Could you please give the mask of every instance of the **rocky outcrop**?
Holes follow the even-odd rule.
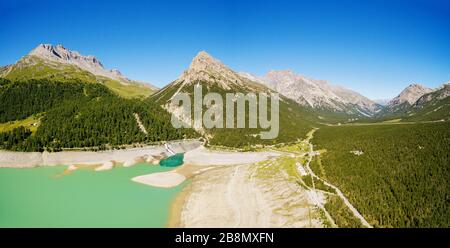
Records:
[[[351,114],[370,116],[378,111],[381,106],[356,92],[350,90],[340,86],[331,85],[327,81],[314,79],[299,75],[290,70],[272,70],[262,77],[257,77],[247,73],[239,74],[252,80],[266,85],[272,89],[292,99],[300,104],[309,106],[316,109],[329,109],[335,111]]]
[[[411,84],[401,92],[398,96],[394,98],[390,101],[389,102],[387,106],[390,107],[396,106],[404,103],[408,103],[410,105],[414,104],[420,97],[424,95],[433,91],[432,89],[422,86],[424,85],[416,84]]]
[[[256,91],[260,91],[262,89],[256,85],[248,79],[242,76],[235,72],[225,65],[220,61],[214,58],[203,50],[194,57],[188,69],[182,73],[182,75],[174,82],[183,82],[183,86],[190,85],[194,83],[199,83],[213,85],[211,84],[216,84],[221,88],[225,90],[229,90],[233,88],[244,88]]]
[[[117,69],[109,70],[105,69],[102,63],[95,57],[91,55],[85,56],[81,55],[79,52],[70,50],[61,45],[40,44],[27,55],[31,56],[35,56],[45,60],[67,64],[72,64],[97,76],[101,76],[105,77],[125,83],[131,82],[130,80],[122,75]]]

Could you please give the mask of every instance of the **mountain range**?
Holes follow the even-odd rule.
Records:
[[[415,104],[419,98],[438,89],[431,89],[416,83],[412,84],[406,88],[396,97],[390,100],[385,100],[384,104],[380,104],[356,92],[341,86],[331,84],[327,81],[310,78],[296,73],[291,70],[270,70],[266,75],[259,77],[246,72],[236,73],[202,50],[193,60],[188,70],[183,73],[171,86],[178,85],[182,88],[188,86],[191,82],[208,80],[212,77],[219,87],[228,90],[241,91],[247,89],[255,92],[272,90],[277,92],[305,107],[311,108],[323,118],[339,115],[341,120],[352,120],[372,118],[378,119],[383,118],[397,117],[403,114],[413,112],[424,105],[425,101]],[[118,69],[106,69],[100,61],[94,56],[85,56],[76,51],[72,51],[61,45],[40,44],[14,64],[0,67],[0,77],[12,80],[42,79],[41,78],[61,81],[77,79],[88,82],[98,82],[103,84],[119,95],[128,98],[149,96],[154,93],[160,99],[167,93],[167,87],[160,91],[154,86],[147,83],[132,80],[123,75]]]
[[[297,74],[290,70],[270,71],[262,77],[243,72],[238,73],[204,51],[198,53],[189,66],[177,79],[160,89],[148,84],[132,80],[122,75],[118,69],[108,70],[95,56],[85,56],[59,45],[41,44],[14,64],[0,67],[0,122],[11,122],[20,123],[22,119],[29,118],[40,120],[36,133],[28,143],[14,143],[9,146],[20,150],[41,149],[45,147],[104,145],[118,145],[123,142],[128,143],[186,137],[193,137],[199,134],[215,145],[243,147],[254,144],[271,144],[291,142],[303,137],[311,128],[326,124],[364,121],[375,122],[390,120],[403,121],[450,121],[450,84],[446,83],[436,89],[431,89],[418,84],[412,84],[384,106],[352,90],[321,80],[314,79]],[[185,120],[184,114],[181,109],[172,107],[168,102],[181,91],[192,95],[195,86],[202,86],[203,94],[214,92],[223,95],[227,93],[280,93],[280,130],[278,139],[262,141],[258,135],[263,128],[218,128],[206,130],[201,127],[197,128],[197,134],[173,129],[169,120],[170,112]],[[144,134],[140,133],[135,120],[135,113],[139,115],[150,131]],[[116,117],[121,120],[119,127],[109,127]],[[67,136],[69,129],[78,132]],[[88,137],[102,137],[94,141]],[[81,130],[81,125],[90,131]],[[153,113],[149,113],[147,109],[152,109]]]
[[[340,86],[330,84],[326,81],[313,79],[297,74],[290,70],[284,70],[276,71],[272,70],[262,77],[258,77],[248,73],[241,72],[240,75],[257,82],[261,83],[295,101],[301,105],[313,108],[317,114],[328,113],[334,113],[339,114],[351,121],[361,119],[377,121],[395,118],[407,120],[446,120],[450,119],[450,107],[448,103],[449,87],[449,82],[435,89],[428,88],[420,84],[414,83],[405,88],[399,95],[392,99],[378,102],[367,98],[358,93]]]
[[[375,115],[375,119],[391,119],[416,120],[416,121],[423,120],[435,121],[440,120],[448,120],[450,117],[450,106],[448,97],[449,93],[450,83],[446,83],[435,89],[428,88],[420,84],[414,83],[404,89],[399,95],[392,99],[384,106],[380,112]]]
[[[258,77],[254,76],[249,73],[241,73],[243,76],[265,85],[278,92],[294,100],[301,105],[311,107],[317,110],[322,110],[340,113],[355,117],[371,117],[380,110],[382,106],[367,98],[358,93],[340,86],[332,85],[326,81],[322,80],[318,80],[299,75],[290,70],[282,70],[278,71],[272,70],[262,77]]]

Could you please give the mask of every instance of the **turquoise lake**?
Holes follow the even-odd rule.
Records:
[[[184,160],[184,154],[182,153],[178,153],[176,154],[171,156],[160,161],[159,164],[164,167],[176,167],[182,165]]]
[[[170,168],[141,164],[131,167],[118,167],[108,171],[97,172],[91,169],[80,169],[64,175],[65,166],[29,168],[30,169],[0,168],[0,227],[164,227],[167,223],[170,210],[170,206],[176,195],[184,187],[186,183],[170,189],[157,188],[132,182],[131,178],[139,175],[170,170]]]

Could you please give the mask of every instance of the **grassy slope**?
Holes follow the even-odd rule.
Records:
[[[130,84],[126,85],[114,80],[109,79],[100,77],[99,77],[98,81],[102,83],[114,92],[118,94],[120,96],[126,98],[144,98],[150,95],[154,92],[150,87],[144,86],[140,84]]]
[[[103,84],[119,95],[126,98],[133,98],[137,97],[142,98],[148,96],[154,92],[151,88],[141,84],[133,83],[126,85],[114,80],[104,77],[96,76],[73,65],[68,65],[56,63],[49,63],[32,56],[27,58],[27,62],[20,61],[15,65],[13,65],[11,70],[2,77],[14,81],[22,81],[32,79],[48,79],[58,81],[70,81],[74,79],[78,79],[83,82],[94,83],[98,82]]]
[[[422,124],[324,127],[318,130],[313,141],[317,149],[327,149],[321,157],[321,166],[312,166],[316,173],[340,188],[353,204],[365,217],[371,224],[377,227],[450,227],[450,190],[449,186],[450,170],[450,122]],[[351,150],[360,150],[365,153],[360,156],[350,154]]]
[[[39,118],[37,116],[33,115],[25,119],[7,122],[5,123],[0,123],[0,132],[5,132],[10,131],[21,126],[22,126],[28,129],[33,132],[35,132],[36,131],[38,126],[37,126],[39,122]]]

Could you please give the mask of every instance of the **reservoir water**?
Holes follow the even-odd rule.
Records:
[[[183,164],[184,154],[182,153],[178,153],[176,154],[161,160],[159,164],[164,167],[175,167],[179,166]]]
[[[177,193],[184,187],[186,183],[170,189],[151,187],[130,181],[133,177],[150,173],[170,170],[171,168],[159,166],[151,166],[147,164],[140,164],[132,167],[119,167],[108,171],[98,172],[91,169],[79,169],[69,173],[63,173],[67,166],[43,167],[25,169],[5,168],[0,168],[0,227],[164,227],[167,223],[171,204]]]

